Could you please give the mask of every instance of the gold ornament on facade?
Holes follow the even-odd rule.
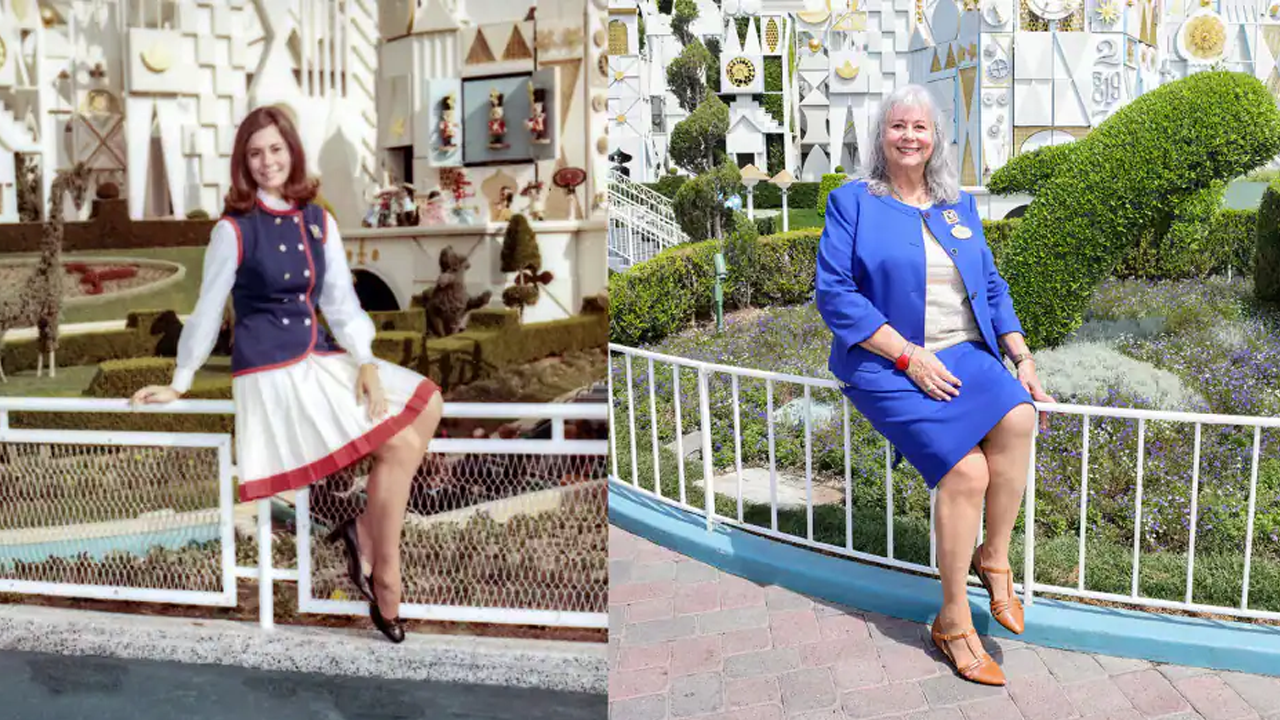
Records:
[[[1218,57],[1222,52],[1225,46],[1226,34],[1222,22],[1216,17],[1209,15],[1203,15],[1189,20],[1186,35],[1186,45],[1193,55],[1201,59],[1212,59]]]
[[[753,81],[756,74],[756,70],[754,64],[746,58],[738,57],[730,60],[726,66],[726,74],[731,84],[737,87],[748,87]]]
[[[859,67],[853,65],[850,60],[846,59],[844,63],[836,69],[836,74],[843,79],[850,81],[855,80],[858,76],[860,71]]]
[[[1097,18],[1102,22],[1108,24],[1112,24],[1118,21],[1120,17],[1120,9],[1117,0],[1104,0],[1097,8]]]
[[[555,30],[546,29],[539,30],[536,34],[535,44],[538,50],[545,51],[551,50],[555,45]],[[601,42],[598,46],[602,46]]]
[[[780,38],[780,33],[778,23],[776,18],[771,18],[766,25],[765,36],[766,44],[771,52],[776,51]]]
[[[816,37],[812,37],[809,41],[808,46],[811,52],[818,53],[822,48],[822,43],[820,39]]]
[[[607,105],[607,99],[605,95],[597,94],[592,97],[592,109],[596,112],[601,112],[605,110]]]
[[[607,153],[608,147],[608,137],[602,136],[597,139],[596,147],[598,154],[603,155]]]
[[[156,44],[145,50],[140,53],[140,59],[143,65],[150,71],[154,73],[159,74],[166,72],[172,65],[172,58],[167,48],[160,44]]]
[[[581,28],[577,27],[572,27],[563,29],[561,47],[568,49],[578,48],[582,44],[583,38],[583,32]]]
[[[606,39],[606,34],[604,30],[597,29],[593,34],[593,40],[595,47],[599,48],[604,46]]]

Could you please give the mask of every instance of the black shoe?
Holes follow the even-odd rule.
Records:
[[[364,575],[360,558],[359,545],[357,541],[356,524],[353,518],[339,525],[326,539],[332,543],[341,539],[344,543],[348,557],[348,577],[361,594],[370,602],[374,602],[374,597],[371,587],[371,576]]]
[[[404,642],[406,637],[406,633],[403,620],[397,617],[389,621],[383,616],[375,600],[370,603],[370,617],[377,628],[389,639],[394,643],[398,644]]]

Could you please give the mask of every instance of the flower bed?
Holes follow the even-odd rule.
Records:
[[[1093,300],[1084,325],[1064,345],[1038,354],[1042,380],[1059,401],[1092,405],[1251,415],[1280,414],[1280,312],[1254,305],[1249,280],[1199,282],[1106,281]],[[836,390],[811,388],[812,454],[805,457],[804,386],[775,382],[771,408],[775,419],[774,455],[779,472],[802,478],[811,462],[815,487],[838,499],[814,508],[814,539],[871,553],[885,553],[885,440],[849,405],[849,461],[853,499],[854,537],[846,539],[844,510],[845,442],[842,399]],[[1204,425],[1201,430],[1196,559],[1196,602],[1231,605],[1239,603],[1254,437],[1252,428]],[[1145,424],[1140,590],[1150,596],[1182,600],[1190,524],[1195,434],[1191,425],[1152,421]],[[831,380],[826,364],[831,335],[812,304],[736,313],[727,318],[723,335],[704,325],[670,336],[647,350],[703,361]],[[1097,417],[1090,421],[1086,589],[1127,594],[1131,577],[1138,421]],[[1037,444],[1037,580],[1066,585],[1076,583],[1081,483],[1082,417],[1056,416]],[[1280,431],[1263,431],[1254,528],[1250,607],[1280,609]],[[905,462],[894,473],[895,557],[928,563],[928,493],[918,473]],[[720,513],[737,516],[733,389],[730,376],[715,373],[709,379],[714,460]],[[770,456],[766,418],[770,410],[764,381],[740,377],[737,397],[743,468],[769,468]],[[663,492],[680,496],[675,453],[674,377],[670,365],[656,364],[654,383]],[[637,478],[650,490],[654,484],[647,361],[633,359]],[[632,468],[625,357],[612,360],[620,475],[630,480]],[[696,371],[682,370],[679,383],[682,430],[687,434],[700,428]],[[701,462],[695,455],[684,462],[686,499],[700,505]],[[779,529],[805,536],[808,522],[803,508],[780,508]],[[771,521],[768,504],[744,501],[744,520],[767,527]]]

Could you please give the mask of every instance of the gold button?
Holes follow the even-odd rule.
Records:
[[[284,244],[279,245],[279,250],[282,252],[286,252],[287,248]]]
[[[311,275],[311,271],[309,270],[305,270],[304,273],[304,277],[308,277],[308,279]]]
[[[299,251],[303,251],[304,249],[304,245],[301,243],[300,242],[297,246],[297,248]]]
[[[304,320],[304,324],[307,326],[309,326],[311,325],[311,321],[309,318]]]
[[[297,216],[294,216],[293,219],[294,224],[298,224],[299,220]]]
[[[301,301],[305,301],[305,294],[299,294],[298,296],[298,300]]]
[[[285,273],[284,275],[284,279],[287,280],[288,280],[291,278],[291,274],[289,273]]]
[[[274,222],[278,225],[279,225],[283,222],[282,221],[281,219],[277,217]]]
[[[289,319],[284,317],[282,321],[284,325],[288,325],[289,323]]]

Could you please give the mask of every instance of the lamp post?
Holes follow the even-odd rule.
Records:
[[[788,188],[794,183],[795,178],[784,168],[769,180],[780,189],[782,204],[782,231],[786,233],[789,229],[788,194]]]
[[[741,169],[740,173],[741,181],[747,190],[747,213],[750,220],[754,221],[753,192],[754,187],[761,179],[768,179],[768,175],[762,172],[752,164],[748,164]]]

